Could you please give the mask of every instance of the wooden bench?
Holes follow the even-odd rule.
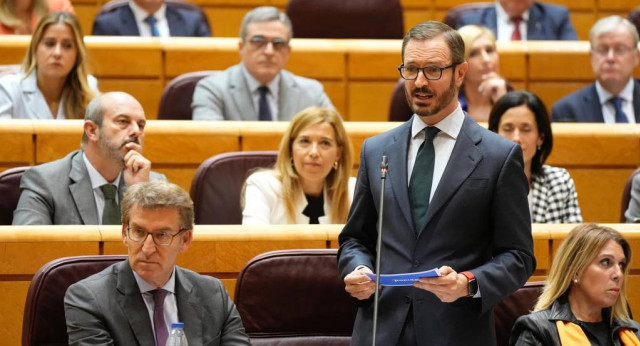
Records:
[[[42,265],[56,258],[81,255],[125,254],[126,250],[121,242],[121,227],[114,226],[0,226],[0,245],[3,250],[0,254],[0,291],[4,292],[0,303],[0,309],[4,312],[0,316],[0,337],[8,345],[16,345],[20,343],[23,310],[29,283],[33,275]],[[258,254],[271,250],[305,248],[338,248],[337,238],[342,225],[303,225],[249,227],[237,226],[205,226],[197,225],[194,232],[194,241],[187,252],[178,258],[178,264],[206,275],[212,275],[221,279],[233,297],[237,275],[246,262]],[[534,251],[537,262],[537,268],[530,280],[545,280],[553,256],[559,244],[574,225],[537,225],[533,225]],[[628,278],[627,290],[631,307],[636,314],[640,311],[640,259],[635,255],[631,264],[631,274]],[[621,231],[631,243],[634,253],[640,251],[640,231],[635,224],[610,225]]]

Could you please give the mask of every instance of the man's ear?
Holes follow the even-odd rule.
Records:
[[[192,240],[193,234],[193,230],[192,229],[184,231],[181,237],[182,239],[182,243],[181,247],[180,252],[183,253],[187,250]]]
[[[91,120],[85,120],[83,127],[84,132],[87,137],[90,141],[96,141],[98,140],[99,132],[99,127],[96,123]]]

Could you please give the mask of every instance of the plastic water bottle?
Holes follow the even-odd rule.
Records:
[[[184,330],[184,323],[180,322],[172,323],[170,333],[167,342],[166,346],[188,346],[187,339]]]

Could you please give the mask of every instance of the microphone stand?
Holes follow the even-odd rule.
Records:
[[[378,235],[376,249],[377,257],[376,255],[375,272],[375,285],[374,302],[372,346],[376,346],[377,323],[379,303],[379,291],[381,254],[381,250],[384,208],[384,201],[386,177],[388,170],[388,160],[386,155],[383,155],[380,167],[381,171],[381,185],[378,227]]]

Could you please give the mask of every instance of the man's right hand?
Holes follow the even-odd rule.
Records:
[[[365,273],[372,273],[371,269],[367,267],[361,267],[348,274],[344,279],[345,285],[345,289],[350,295],[359,300],[368,299],[375,291],[375,282],[370,279]]]

